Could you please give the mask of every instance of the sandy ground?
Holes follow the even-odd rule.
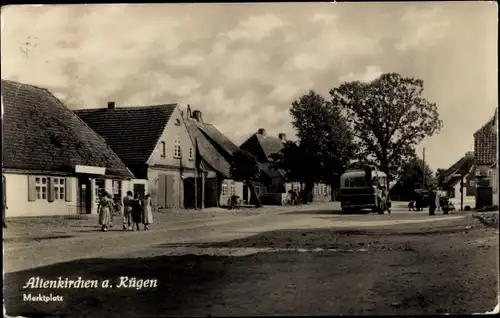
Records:
[[[195,213],[186,218],[169,217],[164,223],[160,216],[153,231],[125,232],[117,230],[106,233],[98,232],[93,220],[80,221],[78,227],[53,225],[63,237],[39,239],[50,235],[32,231],[23,238],[19,233],[29,227],[12,221],[4,238],[5,298],[8,315],[75,317],[116,317],[242,315],[387,314],[472,313],[489,311],[497,305],[498,285],[498,226],[487,226],[463,213],[429,216],[424,212],[409,212],[397,207],[391,215],[341,215],[334,204],[313,208],[263,210],[200,216]],[[109,279],[116,285],[122,276],[157,279],[157,288],[22,289],[29,277],[49,279],[64,277],[102,280]],[[23,301],[23,294],[63,295],[64,301],[44,303]]]

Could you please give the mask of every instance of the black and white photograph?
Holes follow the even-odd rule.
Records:
[[[140,317],[410,315],[496,314],[500,313],[498,125],[498,4],[486,1],[454,1],[378,2],[301,2],[7,5],[1,7],[1,90],[3,286],[3,318],[74,317]]]

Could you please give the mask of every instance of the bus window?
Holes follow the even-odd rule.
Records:
[[[345,186],[348,187],[365,187],[366,185],[366,181],[363,175],[359,177],[355,177],[347,178],[345,182]]]

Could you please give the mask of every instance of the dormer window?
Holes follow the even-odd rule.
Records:
[[[179,118],[176,118],[175,123],[176,126],[180,126],[181,123]]]

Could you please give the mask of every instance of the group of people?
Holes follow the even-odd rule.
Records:
[[[103,189],[100,194],[98,209],[99,217],[99,225],[101,225],[101,229],[104,233],[113,226],[114,217],[122,214],[123,230],[140,230],[140,224],[144,224],[144,230],[149,230],[149,225],[153,223],[152,206],[152,201],[150,195],[146,194],[142,199],[137,191],[134,195],[131,191],[128,191],[121,204],[114,201],[112,195]]]

